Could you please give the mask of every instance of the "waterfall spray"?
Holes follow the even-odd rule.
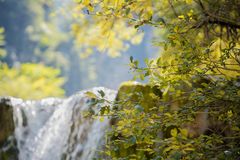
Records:
[[[89,109],[89,99],[85,94],[86,90],[81,92],[66,99],[50,98],[38,101],[24,101],[20,99],[11,98],[11,103],[13,107],[15,128],[14,135],[17,143],[17,147],[19,151],[18,156],[20,160],[71,160],[69,159],[78,160],[86,160],[94,158],[99,148],[104,142],[104,135],[109,125],[109,121],[106,117],[103,121],[83,116],[83,112]],[[116,91],[110,90],[102,87],[98,87],[86,91],[90,91],[99,96],[98,90],[104,91],[106,100],[114,101],[116,95]]]

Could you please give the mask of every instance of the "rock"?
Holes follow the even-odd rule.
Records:
[[[17,158],[18,152],[16,144],[16,141],[14,137],[14,126],[13,113],[13,109],[10,102],[11,102],[9,98],[0,98],[0,159],[3,160],[15,160],[19,158]]]
[[[14,127],[13,114],[13,109],[10,103],[10,99],[6,98],[1,98],[0,101],[0,146],[2,146],[6,140],[7,140],[9,136],[13,135],[14,131]]]

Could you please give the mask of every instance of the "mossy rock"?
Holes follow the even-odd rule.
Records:
[[[138,106],[142,107],[144,111],[148,112],[151,108],[156,107],[159,102],[159,100],[162,96],[162,94],[161,90],[156,87],[158,86],[153,86],[153,87],[149,85],[143,84],[133,81],[126,81],[128,82],[124,82],[120,85],[116,99],[116,103],[117,102],[124,104],[125,104],[125,108],[126,106],[131,107]],[[123,101],[125,101],[129,104],[127,104]]]
[[[3,160],[14,160],[18,159],[17,157],[18,153],[16,145],[16,141],[14,137],[14,128],[13,111],[13,107],[11,106],[10,99],[6,98],[0,98],[0,159]]]
[[[14,129],[13,113],[13,109],[11,105],[10,104],[10,100],[6,98],[1,98],[0,101],[0,146],[2,146],[5,141],[6,141],[9,136],[13,135]]]

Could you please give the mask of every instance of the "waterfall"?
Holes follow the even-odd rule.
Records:
[[[38,101],[24,101],[20,99],[11,98],[11,103],[13,107],[15,128],[14,132],[17,143],[17,147],[19,151],[18,156],[20,160],[84,160],[93,159],[100,147],[104,142],[104,135],[109,125],[109,120],[106,116],[103,121],[98,119],[88,118],[83,115],[84,111],[89,110],[89,99],[85,94],[86,90],[80,92],[77,94],[65,99],[49,98]],[[101,87],[97,87],[90,90],[87,90],[99,95],[98,91],[103,90],[105,94],[105,100],[114,101],[117,92]]]

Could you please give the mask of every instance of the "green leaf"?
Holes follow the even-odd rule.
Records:
[[[166,24],[164,19],[160,17],[156,20],[156,22],[160,22],[161,23]]]
[[[101,96],[102,98],[103,96],[104,98],[105,94],[103,90],[99,90],[98,92]]]
[[[130,61],[132,64],[133,60],[133,56],[130,56]]]
[[[129,8],[127,8],[125,12],[126,16],[127,15],[129,14],[131,9]]]

